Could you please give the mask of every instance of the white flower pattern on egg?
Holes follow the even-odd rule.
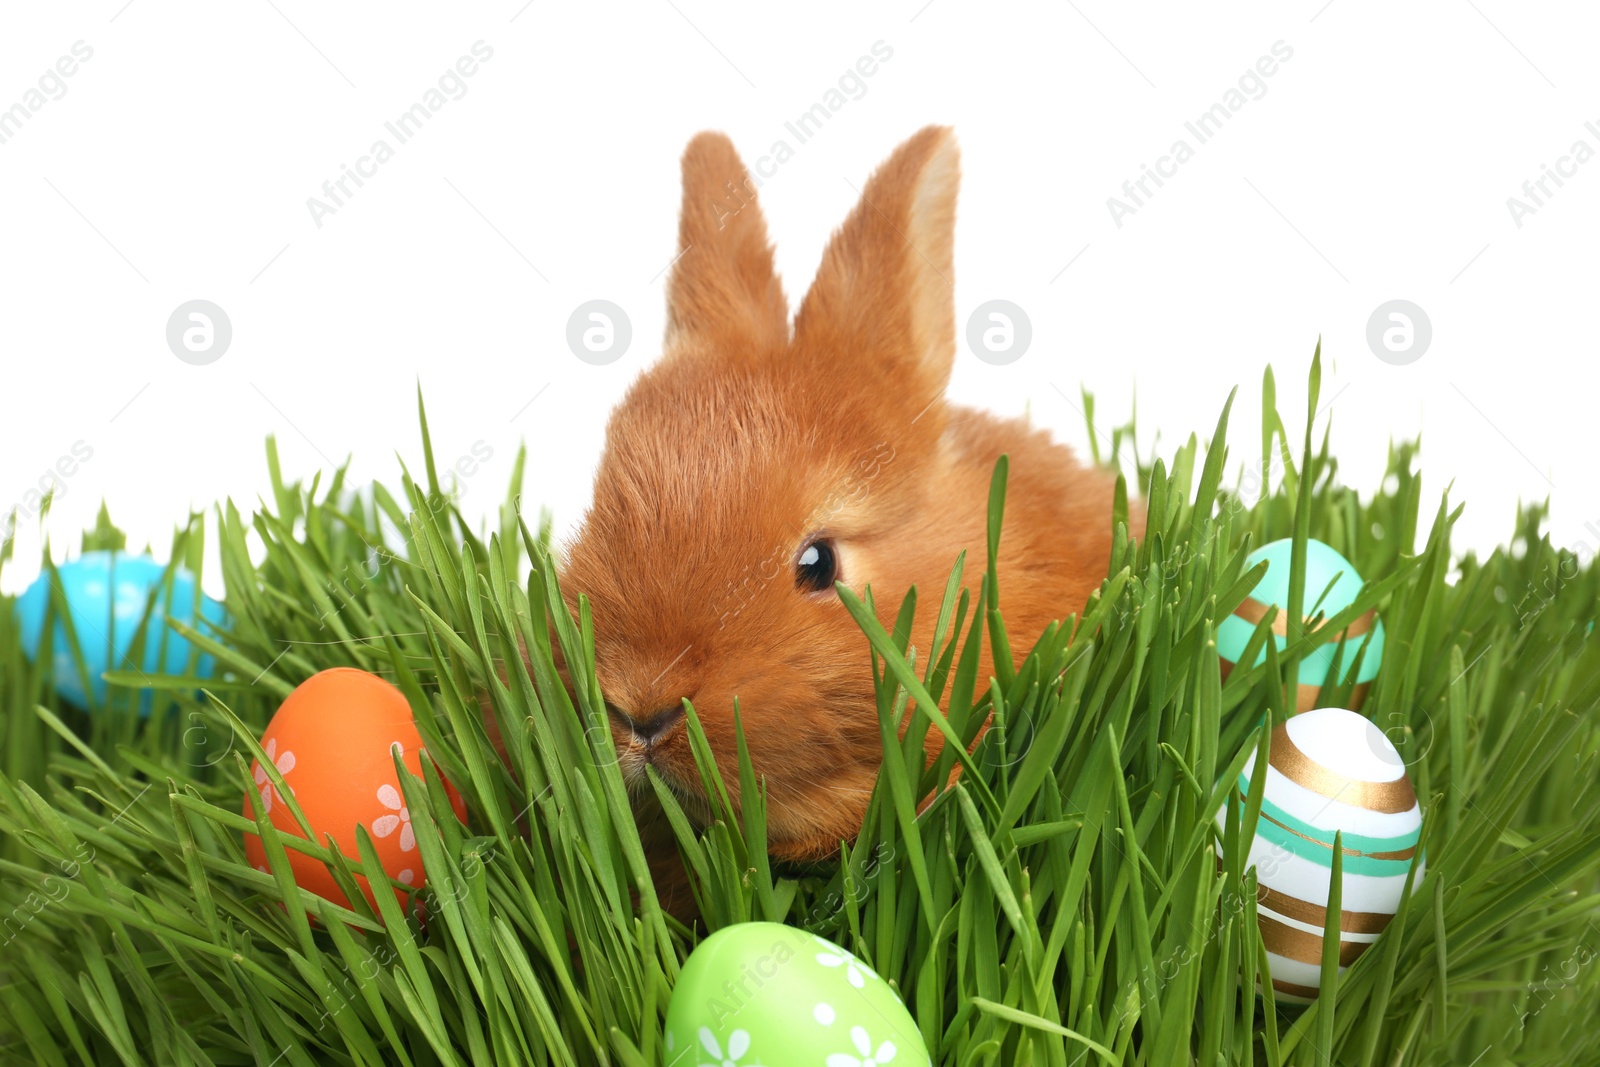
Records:
[[[855,1054],[839,1053],[829,1055],[825,1062],[827,1067],[880,1067],[894,1062],[898,1051],[895,1045],[887,1040],[880,1043],[874,1052],[868,1032],[862,1026],[853,1026],[850,1033],[851,1041],[855,1048]]]
[[[415,837],[408,808],[399,792],[392,784],[384,783],[377,791],[377,799],[384,807],[399,814],[385,814],[374,820],[370,827],[375,837],[384,838],[393,833],[398,827],[400,831],[399,844],[402,852],[411,851],[415,848]]]
[[[147,599],[146,594],[137,584],[125,582],[116,585],[113,603],[113,612],[115,617],[120,620],[130,619],[143,614]]]
[[[862,967],[852,955],[845,951],[829,945],[828,950],[817,954],[816,961],[823,966],[831,968],[843,967],[850,985],[859,990],[865,987],[865,978]]]
[[[740,1029],[732,1030],[727,1039],[726,1056],[714,1033],[708,1027],[701,1027],[698,1033],[699,1041],[714,1062],[702,1064],[698,1067],[742,1067],[739,1062],[750,1048],[750,1038],[747,1031]]]
[[[259,792],[263,813],[270,813],[273,803],[273,797],[276,792],[264,767],[257,760],[253,777]],[[281,776],[285,776],[293,770],[296,764],[296,757],[292,751],[287,750],[280,756],[276,754],[276,738],[267,740],[263,751]]]

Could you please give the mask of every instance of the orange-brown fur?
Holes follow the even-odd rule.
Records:
[[[752,182],[726,136],[701,133],[684,152],[680,252],[669,286],[669,326],[663,358],[634,384],[611,418],[590,511],[566,555],[562,578],[568,598],[585,593],[592,601],[599,682],[616,711],[614,730],[625,773],[639,786],[647,760],[694,807],[700,785],[681,721],[646,752],[627,723],[691,700],[737,802],[734,702],[737,697],[754,768],[767,784],[769,848],[782,859],[824,858],[857,832],[876,774],[881,750],[866,641],[834,592],[801,592],[794,581],[795,558],[812,536],[825,535],[837,543],[844,583],[859,594],[870,584],[886,625],[913,583],[921,592],[912,642],[924,657],[944,582],[959,552],[968,552],[967,584],[975,592],[985,553],[986,501],[995,460],[1010,454],[1010,481],[998,564],[1003,615],[1022,652],[1049,622],[1079,611],[1105,574],[1111,537],[1112,481],[1024,422],[946,404],[943,397],[956,349],[951,257],[959,155],[949,129],[929,126],[904,143],[866,185],[861,201],[832,240],[792,327]]]

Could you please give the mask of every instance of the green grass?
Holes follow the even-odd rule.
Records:
[[[941,600],[940,633],[929,649],[905,648],[906,606],[845,598],[862,627],[861,669],[875,671],[886,763],[861,833],[840,862],[798,872],[768,863],[758,785],[746,761],[743,812],[714,790],[710,826],[693,828],[664,791],[708,928],[755,918],[795,923],[848,946],[899,987],[939,1064],[1521,1064],[1599,1063],[1600,841],[1600,639],[1586,633],[1600,603],[1600,570],[1541,536],[1542,507],[1523,508],[1507,547],[1481,560],[1449,545],[1457,505],[1425,494],[1412,445],[1394,446],[1383,490],[1366,500],[1340,485],[1326,438],[1287,441],[1267,372],[1260,453],[1240,466],[1225,459],[1226,411],[1208,449],[1193,437],[1163,460],[1127,456],[1131,427],[1099,459],[1137,472],[1136,506],[1149,508],[1148,537],[1136,545],[1119,533],[1106,583],[1081,616],[1040,635],[1005,631],[1006,591],[991,580],[1007,470],[997,469],[988,560],[964,560],[969,583],[919,591]],[[353,491],[343,469],[305,484],[284,482],[269,441],[273,495],[248,516],[230,502],[183,521],[171,546],[175,560],[221,559],[231,632],[189,634],[223,666],[199,700],[194,679],[162,679],[179,708],[149,719],[61,706],[22,654],[9,602],[0,606],[0,1060],[46,1064],[664,1064],[660,1025],[676,974],[696,938],[657,906],[593,677],[590,623],[562,610],[546,529],[517,513],[523,456],[493,531],[467,528],[433,465],[423,420],[423,478]],[[1389,633],[1386,659],[1364,708],[1397,743],[1424,803],[1427,874],[1382,939],[1311,1009],[1279,1008],[1255,991],[1265,962],[1240,841],[1260,802],[1229,805],[1226,785],[1284,711],[1302,646],[1221,682],[1213,633],[1259,577],[1242,566],[1250,548],[1283,536],[1321,538],[1352,559],[1371,584],[1346,615],[1378,607]],[[380,892],[380,914],[342,909],[293,888],[285,848],[330,857],[342,877],[378,866],[268,831],[269,875],[243,861],[241,800],[258,737],[282,697],[312,672],[342,664],[387,676],[409,696],[431,753],[468,802],[468,825],[455,821],[436,776],[403,782],[428,875],[426,928]],[[969,756],[955,748],[926,769],[920,739],[932,728],[965,742],[987,716],[995,724]],[[993,679],[974,676],[979,643],[1033,651]],[[496,759],[478,708],[487,690],[511,766]],[[579,681],[570,697],[552,665],[552,639]],[[84,545],[113,545],[120,537],[105,519]],[[1320,369],[1313,361],[1306,412],[1317,410]],[[1220,865],[1213,817],[1228,805]],[[1223,488],[1241,470],[1250,492]]]

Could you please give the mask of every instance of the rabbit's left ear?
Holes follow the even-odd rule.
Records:
[[[683,195],[678,256],[669,279],[667,349],[712,350],[735,358],[772,351],[788,344],[788,305],[774,267],[764,219],[757,202],[755,181],[725,134],[704,131],[691,140],[682,157]]]
[[[959,177],[959,152],[951,129],[929,125],[902,144],[868,181],[857,206],[829,243],[816,278],[796,317],[795,345],[814,360],[830,362],[845,380],[860,381],[863,370],[875,379],[897,383],[908,399],[933,401],[944,393],[954,360],[956,335],[953,284],[953,228]]]

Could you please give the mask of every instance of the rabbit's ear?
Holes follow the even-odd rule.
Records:
[[[959,180],[959,150],[949,127],[928,126],[903,143],[869,180],[858,205],[829,243],[816,278],[796,317],[795,343],[814,358],[851,363],[854,379],[865,364],[875,378],[887,377],[902,382],[912,396],[927,396],[930,402],[943,394],[955,355],[955,321],[952,278],[954,212]]]
[[[774,267],[765,224],[757,201],[755,181],[725,134],[705,131],[691,140],[682,157],[683,194],[678,251],[669,282],[667,348],[687,343],[692,348],[708,342],[731,355],[768,351],[788,344],[788,307]]]

